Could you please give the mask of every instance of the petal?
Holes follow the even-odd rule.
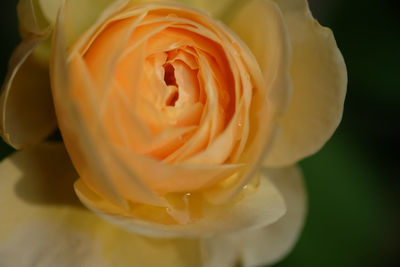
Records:
[[[37,0],[20,0],[17,5],[17,9],[19,24],[20,31],[23,36],[28,36],[32,34],[38,36],[43,35],[46,31],[48,24],[41,11],[40,5]]]
[[[116,2],[128,2],[124,0],[115,1],[115,0],[69,0],[68,3],[68,9],[72,24],[73,24],[72,28],[73,32],[71,32],[75,38],[78,36],[91,26],[96,20],[106,7]],[[62,0],[35,0],[39,2],[38,4],[44,16],[50,25],[55,25],[58,13],[61,6],[64,1]]]
[[[217,238],[205,239],[202,244],[202,249],[204,262],[203,267],[226,267],[239,266],[240,248],[240,239],[235,236],[237,235],[226,235],[222,236],[218,236]]]
[[[237,1],[239,0],[221,0],[217,1],[213,0],[176,0],[172,2],[175,2],[193,7],[205,11],[210,14],[214,17],[219,18],[221,18],[228,15],[227,14],[225,14],[238,4],[236,3],[244,0]],[[154,2],[154,0],[132,0],[131,2],[135,3]],[[171,2],[170,0],[160,0],[163,1]]]
[[[342,56],[337,46],[333,35],[330,29],[322,27],[311,15],[306,0],[288,1],[277,1],[283,13],[288,29],[293,52],[292,62],[290,70],[294,89],[292,99],[287,112],[282,119],[282,130],[265,162],[266,166],[282,166],[291,164],[318,151],[331,136],[341,120],[347,83],[346,67]]]
[[[35,25],[47,25],[48,22],[51,25],[55,25],[56,20],[59,9],[63,1],[61,0],[20,0],[19,6],[20,12],[20,20],[25,27],[31,31],[41,28]],[[127,3],[130,1],[124,0],[117,1],[113,0],[88,0],[84,1],[78,0],[69,0],[70,12],[74,22],[74,30],[77,35],[81,33],[91,25],[106,7],[116,2]],[[176,2],[188,5],[205,11],[217,18],[229,16],[228,11],[234,7],[238,6],[239,1],[235,0],[222,0],[218,1],[210,0],[177,0]],[[129,2],[133,3],[154,2],[153,0],[132,0]]]
[[[49,33],[42,37],[33,37],[22,42],[14,52],[10,60],[9,69],[7,76],[4,83],[1,97],[0,110],[1,117],[0,124],[0,131],[5,141],[15,148],[22,148],[38,142],[48,136],[56,127],[56,119],[54,113],[50,87],[48,69],[47,65],[42,62],[43,58],[40,49],[42,48],[40,44],[48,37]]]
[[[264,169],[263,173],[270,178],[277,187],[279,191],[283,196],[287,207],[287,211],[285,215],[275,223],[257,230],[244,232],[241,236],[242,246],[241,251],[243,267],[266,265],[272,264],[281,259],[290,252],[298,238],[304,223],[307,208],[306,201],[306,194],[302,175],[300,169],[294,166],[281,169]]]
[[[88,137],[85,128],[84,121],[76,117],[76,111],[74,108],[75,103],[68,101],[70,98],[70,84],[75,84],[82,79],[84,83],[90,87],[91,82],[87,75],[84,73],[77,77],[72,77],[75,79],[70,79],[64,51],[66,51],[66,18],[64,12],[60,12],[59,21],[56,26],[53,42],[52,60],[50,64],[51,72],[52,91],[58,118],[59,127],[63,133],[63,140],[69,149],[69,154],[76,159],[74,163],[81,171],[80,175],[92,180],[98,190],[109,199],[124,206],[125,202],[116,191],[114,185],[106,178],[102,169],[103,165],[99,164],[98,153],[93,152],[94,148],[92,144],[93,140]],[[87,110],[93,109],[95,96],[92,90],[82,90],[88,100]],[[80,64],[75,64],[76,68]]]
[[[233,5],[236,1],[237,0],[221,0],[217,1],[211,0],[182,0],[178,2],[182,2],[183,4],[187,4],[205,11],[209,13],[213,16],[218,18],[225,14],[229,7]]]
[[[255,164],[245,174],[243,179],[238,179],[236,183],[230,184],[228,188],[224,186],[211,190],[208,195],[207,198],[214,203],[220,203],[230,198],[238,192],[253,177],[255,170],[262,159],[262,155],[269,152],[271,144],[278,129],[277,124],[277,118],[285,109],[291,90],[291,86],[288,67],[288,61],[290,57],[290,51],[286,34],[286,29],[280,12],[276,5],[268,1],[256,0],[250,2],[235,14],[229,25],[244,41],[244,50],[249,49],[249,56],[246,56],[245,62],[252,75],[253,93],[249,114],[250,122],[248,141],[242,155],[242,160]],[[271,17],[271,21],[265,20]],[[240,40],[235,41],[240,43]]]
[[[248,230],[229,235],[224,235],[205,240],[203,244],[203,248],[205,256],[205,266],[210,267],[231,266],[240,259],[244,267],[269,265],[284,257],[292,248],[299,235],[303,225],[306,211],[306,195],[303,183],[303,178],[299,169],[294,166],[281,169],[263,169],[263,175],[272,181],[283,195],[287,208],[286,214],[276,222],[270,225],[261,228]]]
[[[268,91],[269,105],[272,105],[280,114],[284,111],[288,103],[291,92],[291,85],[289,71],[291,51],[286,27],[281,13],[278,6],[273,2],[266,0],[254,0],[247,3],[234,17],[229,26],[234,30],[250,49],[256,58],[262,72]]]
[[[200,255],[197,241],[170,239],[157,239],[147,238],[128,233],[105,222],[83,208],[73,192],[73,180],[78,177],[62,144],[42,144],[14,154],[0,163],[0,177],[5,178],[0,180],[0,207],[1,211],[0,222],[0,266],[19,266],[23,267],[38,266],[45,267],[58,266],[62,267],[75,266],[101,267],[110,266],[200,266]]]
[[[75,189],[81,201],[90,209],[106,220],[111,222],[133,232],[148,236],[181,237],[209,237],[218,234],[230,232],[240,229],[251,229],[271,224],[278,220],[285,212],[285,205],[281,196],[273,184],[267,179],[261,178],[261,181],[256,190],[253,189],[229,203],[221,205],[208,205],[203,202],[203,217],[195,219],[186,224],[173,224],[169,225],[153,223],[135,218],[126,210],[122,209],[103,199],[92,191],[80,180],[75,184]]]

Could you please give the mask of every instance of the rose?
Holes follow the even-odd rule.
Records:
[[[96,25],[82,31],[84,23],[74,24],[74,10],[62,9],[53,43],[52,72],[53,93],[59,124],[68,150],[81,178],[76,184],[76,191],[85,204],[105,217],[133,231],[155,236],[208,236],[240,229],[264,228],[206,240],[206,247],[209,251],[208,263],[221,265],[221,259],[226,264],[241,254],[246,264],[268,263],[281,256],[292,244],[301,224],[303,207],[298,173],[291,169],[263,170],[261,179],[248,184],[260,162],[262,155],[267,154],[265,166],[276,166],[290,164],[315,151],[327,140],[340,119],[345,87],[345,72],[343,62],[331,35],[314,23],[305,3],[288,4],[283,1],[277,5],[269,1],[252,1],[235,11],[228,24],[246,43],[256,58],[251,55],[242,41],[222,25],[205,15],[179,6],[159,4],[135,6],[127,8],[119,3],[107,9]],[[152,158],[144,157],[148,146],[140,147],[141,142],[136,142],[128,153],[118,148],[119,139],[114,137],[121,131],[110,130],[113,121],[108,118],[108,123],[98,123],[97,114],[108,114],[103,109],[105,98],[97,97],[104,91],[89,90],[108,83],[110,64],[90,64],[90,54],[97,62],[102,53],[91,52],[92,47],[101,46],[101,36],[104,32],[104,20],[116,15],[125,16],[128,11],[139,16],[145,14],[144,9],[149,9],[162,20],[159,9],[168,11],[170,21],[198,19],[201,26],[224,37],[213,44],[221,44],[218,52],[210,53],[215,57],[224,56],[234,63],[229,66],[240,70],[233,76],[244,89],[234,93],[225,86],[224,75],[217,76],[218,90],[207,90],[207,101],[215,100],[215,91],[221,94],[220,98],[234,98],[240,104],[229,109],[224,101],[218,101],[214,106],[229,114],[226,120],[222,119],[221,129],[216,138],[225,135],[221,142],[234,143],[228,136],[230,124],[236,126],[235,133],[242,139],[234,144],[241,149],[234,150],[224,145],[225,155],[214,149],[197,151],[188,158],[159,161],[172,154],[170,147],[161,153],[151,154]],[[30,55],[27,60],[23,57],[9,77],[3,97],[3,129],[9,141],[19,146],[41,138],[52,128],[52,118],[45,122],[43,114],[28,112],[24,119],[36,116],[42,120],[42,125],[16,124],[14,116],[19,115],[18,100],[21,77],[32,68],[23,67],[39,58],[46,60],[40,46],[31,55],[29,49],[24,55]],[[288,212],[275,226],[285,229],[274,244],[275,253],[266,254],[258,248],[270,244],[275,225],[265,227],[283,216],[284,204],[275,186],[279,188],[287,203]],[[162,125],[154,122],[155,117],[144,111],[143,103],[134,103],[138,118],[133,125],[149,124],[137,130],[149,129],[157,132]],[[164,81],[172,92],[167,100],[167,115],[176,114],[179,107],[192,107],[174,100],[174,81],[168,77]],[[36,39],[43,39],[50,33],[37,27],[30,28],[26,43],[36,45]],[[290,72],[294,87],[294,93],[288,111],[284,113],[288,96],[290,47],[294,50]],[[201,100],[189,92],[187,103],[212,113]],[[161,70],[168,74],[182,66],[172,61]],[[179,87],[179,79],[191,77],[190,71],[176,72],[175,81]],[[55,18],[50,6],[43,5],[43,12],[49,21]],[[15,127],[31,127],[33,134],[21,135]],[[318,59],[329,62],[328,68],[321,68],[313,53],[322,54]],[[213,61],[202,60],[202,71],[214,70],[214,76],[219,69],[203,67]],[[211,3],[209,7],[218,16],[224,8]],[[277,129],[277,121],[281,127],[281,134],[272,142],[271,136]],[[237,254],[218,253],[221,244]],[[189,126],[195,125],[199,119],[192,115]],[[78,34],[71,31],[71,25],[79,25]],[[122,74],[122,78],[135,82],[137,79]],[[185,173],[196,182],[183,181]],[[137,62],[143,53],[136,53],[136,59],[126,63]],[[246,245],[239,252],[238,240]],[[20,2],[20,10],[24,11],[26,2]],[[286,193],[288,189],[296,188],[297,193]],[[279,177],[274,186],[268,180]],[[174,182],[172,186],[160,179],[160,175],[165,180]],[[216,114],[217,122],[226,115]],[[177,145],[179,138],[166,144]],[[151,100],[153,96],[145,95],[142,99]],[[65,56],[67,44],[73,44]],[[261,239],[257,236],[269,235],[269,239]],[[146,140],[138,136],[134,136],[133,140]],[[119,44],[124,39],[112,38]],[[186,126],[183,131],[194,131]],[[93,86],[87,77],[93,77]],[[93,75],[103,71],[106,75]],[[116,127],[129,124],[116,123]],[[251,20],[255,23],[240,23]],[[177,117],[171,116],[175,124]],[[241,190],[246,183],[248,188]],[[134,130],[127,133],[137,134]]]
[[[109,215],[122,215],[128,219],[125,225],[130,230],[144,232],[150,235],[171,235],[208,236],[219,232],[252,226],[274,220],[281,215],[282,209],[268,218],[253,218],[250,225],[240,221],[227,225],[226,221],[233,218],[213,218],[227,207],[214,205],[225,203],[253,178],[254,171],[275,127],[276,101],[272,102],[267,95],[277,84],[264,84],[258,64],[244,45],[223,26],[204,14],[180,5],[160,4],[118,5],[107,10],[108,14],[76,41],[67,56],[67,70],[63,72],[63,19],[62,15],[56,31],[52,80],[56,111],[65,144],[81,178],[76,184],[75,189],[82,202],[95,211],[112,220]],[[137,214],[136,209],[147,209],[145,220]],[[231,188],[217,189],[228,181],[233,184]]]

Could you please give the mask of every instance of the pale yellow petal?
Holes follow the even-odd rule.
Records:
[[[279,169],[264,169],[263,172],[277,187],[279,191],[283,196],[287,208],[287,212],[283,217],[273,224],[254,231],[246,231],[240,235],[239,239],[242,241],[241,255],[242,261],[244,267],[267,265],[272,264],[283,258],[290,252],[298,238],[303,225],[307,208],[306,203],[306,194],[303,182],[303,178],[300,169],[295,166]]]
[[[66,152],[61,144],[43,144],[38,146],[18,152],[0,163],[0,213],[0,266],[8,266],[29,267],[33,266],[50,267],[67,267],[74,266],[97,267],[162,266],[200,266],[201,261],[198,242],[193,240],[163,239],[147,238],[126,232],[105,222],[81,206],[73,191],[73,182],[77,177]]]
[[[71,22],[73,23],[75,34],[81,33],[93,24],[102,12],[108,5],[112,4],[116,0],[68,0],[68,5],[71,18]],[[64,0],[37,0],[39,3],[44,16],[51,25],[55,25],[59,9],[63,1]]]
[[[27,29],[31,32],[40,32],[41,28],[48,25],[55,25],[58,12],[63,0],[20,0],[19,5],[20,20],[22,24],[23,29]],[[116,2],[127,2],[135,3],[154,2],[153,0],[98,0],[68,0],[68,3],[76,34],[81,33],[95,22],[98,17],[106,7]],[[222,0],[218,1],[212,0],[176,0],[176,2],[203,10],[217,18],[221,18],[229,16],[230,10],[237,7],[244,0]]]
[[[278,220],[285,212],[285,203],[273,184],[267,178],[261,178],[261,181],[256,190],[243,194],[241,197],[223,205],[208,205],[203,202],[203,216],[185,224],[176,224],[164,225],[142,220],[135,218],[127,211],[106,201],[92,191],[80,180],[75,185],[75,189],[81,201],[89,208],[103,218],[132,232],[150,236],[181,237],[209,237],[218,234],[228,233],[242,229],[251,229],[271,224]]]
[[[164,1],[167,2],[175,2],[193,7],[205,11],[213,16],[213,17],[218,18],[223,18],[230,9],[234,6],[238,5],[237,1],[238,2],[242,2],[245,0],[217,0],[219,1],[211,0],[177,0],[173,1],[167,0],[162,0],[158,2]],[[136,3],[155,2],[154,0],[131,0],[131,2]]]
[[[48,27],[48,23],[43,15],[42,11],[39,4],[38,0],[20,0],[17,5],[17,9],[19,24],[20,32],[23,37],[27,37],[33,35],[39,36],[44,35]]]
[[[240,239],[235,236],[237,235],[225,235],[214,238],[204,239],[202,243],[203,267],[226,267],[239,266],[240,248]]]
[[[20,44],[14,52],[10,60],[9,70],[4,83],[1,97],[0,110],[1,117],[0,124],[0,132],[6,142],[16,148],[22,148],[38,142],[48,136],[56,127],[56,119],[54,113],[49,80],[48,68],[41,55],[36,49],[40,44],[49,34],[48,32],[46,36],[27,39]]]
[[[287,1],[276,0],[282,11],[288,28],[293,53],[290,71],[293,84],[293,95],[287,112],[281,122],[282,130],[271,152],[264,163],[268,166],[278,166],[289,165],[318,151],[332,135],[341,120],[347,83],[346,67],[342,56],[337,46],[333,35],[330,29],[321,26],[312,16],[305,0]]]
[[[38,2],[44,17],[45,17],[48,22],[53,25],[55,24],[58,12],[61,5],[64,0],[35,0]],[[85,1],[80,1],[83,2],[87,2]]]
[[[179,2],[198,8],[205,11],[209,13],[213,16],[215,17],[219,17],[223,15],[226,11],[226,9],[230,7],[235,1],[236,0],[221,0],[217,1],[211,0],[180,0]]]
[[[240,261],[244,267],[251,267],[269,265],[274,263],[285,256],[293,247],[299,235],[303,225],[306,211],[306,194],[301,173],[297,167],[293,166],[282,169],[263,169],[261,173],[275,184],[285,200],[287,211],[285,215],[276,222],[270,225],[256,229],[247,230],[229,235],[223,235],[208,239],[203,242],[203,248],[205,260],[205,266],[212,267],[233,266],[233,263]]]
[[[287,31],[282,14],[276,4],[268,0],[252,0],[247,3],[234,17],[229,26],[234,30],[250,49],[256,58],[262,72],[268,92],[268,101],[267,105],[271,105],[280,113],[284,112],[290,97],[291,91],[291,85],[289,71],[291,52]]]

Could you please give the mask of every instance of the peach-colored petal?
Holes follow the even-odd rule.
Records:
[[[103,92],[112,85],[113,75],[115,69],[118,61],[122,54],[122,52],[129,40],[132,33],[142,19],[142,17],[134,17],[132,18],[123,20],[109,26],[97,37],[96,41],[85,54],[84,58],[96,87]],[[102,52],[107,51],[107,54]]]
[[[117,203],[123,207],[127,205],[124,198],[127,194],[134,201],[150,203],[156,205],[161,205],[158,197],[139,179],[119,161],[117,156],[113,155],[109,150],[111,144],[106,140],[107,132],[96,118],[98,103],[104,93],[100,88],[107,89],[101,84],[92,80],[82,59],[72,53],[67,63],[64,57],[66,42],[65,27],[69,26],[65,22],[65,12],[61,12],[59,17],[60,23],[57,24],[52,73],[54,85],[53,85],[56,110],[58,114],[60,128],[72,159],[80,175],[92,189],[113,203]],[[122,33],[120,41],[115,43],[111,42],[113,52],[119,54],[126,39],[127,33]],[[135,21],[129,21],[124,26],[127,31],[135,27]],[[108,68],[114,68],[115,65],[112,58]],[[70,70],[77,70],[74,76],[70,76]],[[98,164],[104,159],[108,164]],[[103,142],[104,146],[95,145]],[[109,179],[115,176],[118,180]]]
[[[163,132],[156,138],[150,142],[148,146],[144,147],[142,151],[138,150],[139,152],[156,158],[160,158],[160,159],[164,158],[173,151],[182,146],[187,138],[192,135],[197,128],[196,126],[187,126],[189,127],[169,128]]]
[[[179,267],[200,267],[201,258],[198,240],[166,239],[148,238],[127,232],[104,221],[82,206],[73,191],[73,182],[78,177],[62,144],[53,144],[47,143],[15,153],[0,163],[0,212],[0,266],[7,266],[30,267],[34,266],[49,267],[69,267],[74,266],[97,267],[130,266],[158,266],[162,258],[162,266]]]
[[[96,177],[96,189],[111,201],[118,203],[123,206],[127,205],[122,198],[117,194],[114,186],[108,180],[104,178],[104,174],[102,170],[98,171],[98,167],[92,168],[97,165],[97,154],[92,152],[94,148],[89,146],[93,145],[87,135],[87,132],[81,129],[85,129],[83,121],[77,118],[74,104],[66,100],[70,99],[70,83],[75,81],[70,81],[68,68],[66,64],[66,56],[64,53],[66,50],[65,14],[60,11],[59,21],[55,30],[55,36],[53,46],[52,58],[50,71],[53,93],[53,97],[60,129],[62,129],[64,142],[68,147],[70,155],[74,155],[76,167],[80,169],[81,175],[89,178]],[[89,97],[88,108],[93,107],[93,97]],[[89,86],[91,85],[87,76],[81,79]],[[97,174],[89,174],[94,171]],[[89,163],[85,158],[89,158]],[[91,154],[90,157],[86,155]]]
[[[153,194],[143,183],[130,173],[120,167],[120,163],[109,153],[104,150],[108,147],[97,147],[93,145],[99,138],[103,138],[107,131],[96,125],[97,121],[93,119],[93,114],[96,107],[96,91],[85,66],[82,59],[77,56],[72,58],[70,65],[77,73],[70,82],[73,94],[78,92],[80,97],[75,97],[75,102],[69,102],[64,100],[72,97],[64,98],[61,97],[63,92],[68,92],[67,88],[68,84],[63,84],[57,83],[64,75],[68,75],[68,72],[54,72],[56,86],[54,92],[57,112],[62,112],[62,117],[59,116],[59,125],[63,135],[64,141],[67,145],[70,155],[82,178],[85,182],[99,193],[115,203],[119,203],[125,207],[124,195],[130,195],[135,201],[159,204],[159,200]],[[109,158],[106,166],[99,166],[99,161],[95,157]],[[79,110],[83,120],[78,120],[73,112]],[[60,55],[61,58],[55,57],[56,63],[61,65],[65,63]],[[118,177],[120,180],[116,181],[108,178],[110,175]],[[87,89],[79,91],[76,86],[83,86]],[[125,194],[116,193],[121,189]],[[92,139],[88,139],[87,134],[91,134]],[[79,108],[75,110],[75,104],[78,104]],[[84,105],[80,105],[79,101],[83,101]],[[65,109],[70,105],[69,110]],[[75,138],[78,134],[80,138]],[[125,182],[121,184],[121,180]]]
[[[230,37],[230,45],[226,45],[226,47],[234,50],[233,54],[239,55],[243,55],[243,61],[238,70],[248,69],[251,76],[246,78],[242,78],[242,85],[246,94],[242,97],[250,107],[245,115],[244,122],[248,122],[249,126],[243,124],[244,136],[247,137],[245,142],[241,142],[237,150],[242,152],[233,156],[238,157],[238,162],[245,162],[248,166],[238,177],[234,182],[224,183],[206,192],[206,196],[208,200],[214,203],[223,203],[237,194],[254,176],[261,162],[262,155],[269,151],[271,141],[273,138],[277,129],[276,122],[278,112],[275,107],[269,100],[268,93],[273,87],[267,87],[255,58],[250,53],[240,39]]]
[[[222,164],[227,161],[232,152],[235,144],[237,144],[238,140],[242,138],[246,138],[242,135],[243,123],[243,117],[244,109],[242,104],[236,112],[229,125],[222,134],[217,137],[216,140],[203,151],[189,158],[184,162],[187,164],[208,164],[213,165]]]
[[[270,225],[255,229],[247,230],[242,231],[228,235],[223,235],[208,239],[203,242],[203,246],[205,258],[204,266],[211,267],[218,267],[231,266],[235,263],[241,262],[242,266],[249,267],[271,265],[286,255],[294,245],[298,237],[303,224],[306,211],[306,195],[304,187],[303,180],[300,170],[294,166],[281,169],[262,169],[263,175],[269,179],[275,184],[285,200],[287,211],[285,215],[276,222]]]
[[[288,29],[293,52],[292,61],[290,71],[294,89],[292,99],[287,112],[283,117],[281,122],[282,130],[271,152],[267,157],[265,162],[266,166],[281,166],[291,164],[318,151],[331,136],[341,120],[347,83],[346,67],[342,56],[337,46],[332,32],[327,28],[321,27],[312,15],[305,0],[297,0],[295,1],[276,1],[283,13]]]
[[[241,164],[206,165],[174,164],[170,165],[137,153],[117,148],[116,152],[119,155],[121,163],[126,164],[131,171],[132,175],[136,176],[150,188],[161,195],[171,192],[180,192],[185,193],[209,187],[232,175],[245,167]],[[121,181],[121,177],[112,177],[117,181]],[[127,199],[133,196],[126,195]]]
[[[20,44],[14,52],[10,60],[9,70],[3,86],[0,110],[1,117],[0,124],[0,132],[6,142],[16,148],[22,148],[40,141],[49,135],[56,127],[56,120],[54,113],[48,74],[48,67],[42,63],[40,57],[34,52],[36,47],[45,39],[48,37],[49,31],[46,36],[27,39]]]
[[[128,212],[106,201],[92,191],[80,180],[75,184],[75,189],[81,201],[89,208],[105,219],[114,223],[130,231],[149,236],[157,236],[172,237],[176,236],[197,237],[203,237],[212,236],[215,234],[229,233],[238,229],[247,229],[255,228],[270,224],[279,219],[285,213],[285,206],[283,200],[278,192],[272,184],[266,179],[262,178],[260,183],[256,189],[253,189],[242,197],[224,205],[208,205],[204,206],[203,217],[192,221],[186,224],[179,224],[169,225],[153,223],[135,218]]]

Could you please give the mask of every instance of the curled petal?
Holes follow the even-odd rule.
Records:
[[[241,197],[223,205],[207,205],[207,203],[203,203],[203,216],[186,224],[170,224],[172,225],[154,223],[134,218],[128,210],[124,210],[103,199],[92,191],[79,179],[75,184],[75,190],[82,202],[90,209],[105,219],[133,232],[139,233],[148,236],[171,237],[208,237],[217,234],[228,233],[240,229],[251,229],[267,225],[276,222],[285,212],[285,205],[281,196],[273,184],[263,177],[257,189],[253,192],[254,189],[248,189],[252,192],[243,193]]]
[[[48,38],[49,32],[44,37],[36,37],[23,41],[15,51],[10,60],[9,71],[5,80],[1,97],[0,110],[1,117],[0,124],[0,131],[5,141],[15,148],[19,149],[38,142],[50,134],[56,128],[56,120],[54,112],[49,81],[48,67],[41,62],[40,52],[35,54],[37,46],[45,39]]]
[[[283,117],[281,123],[282,130],[271,152],[265,160],[265,166],[282,166],[291,164],[318,151],[331,136],[341,120],[347,83],[346,67],[342,56],[337,46],[332,32],[327,28],[322,27],[313,17],[305,0],[287,1],[276,1],[282,10],[288,29],[293,53],[290,71],[294,89],[292,97],[287,113]]]

